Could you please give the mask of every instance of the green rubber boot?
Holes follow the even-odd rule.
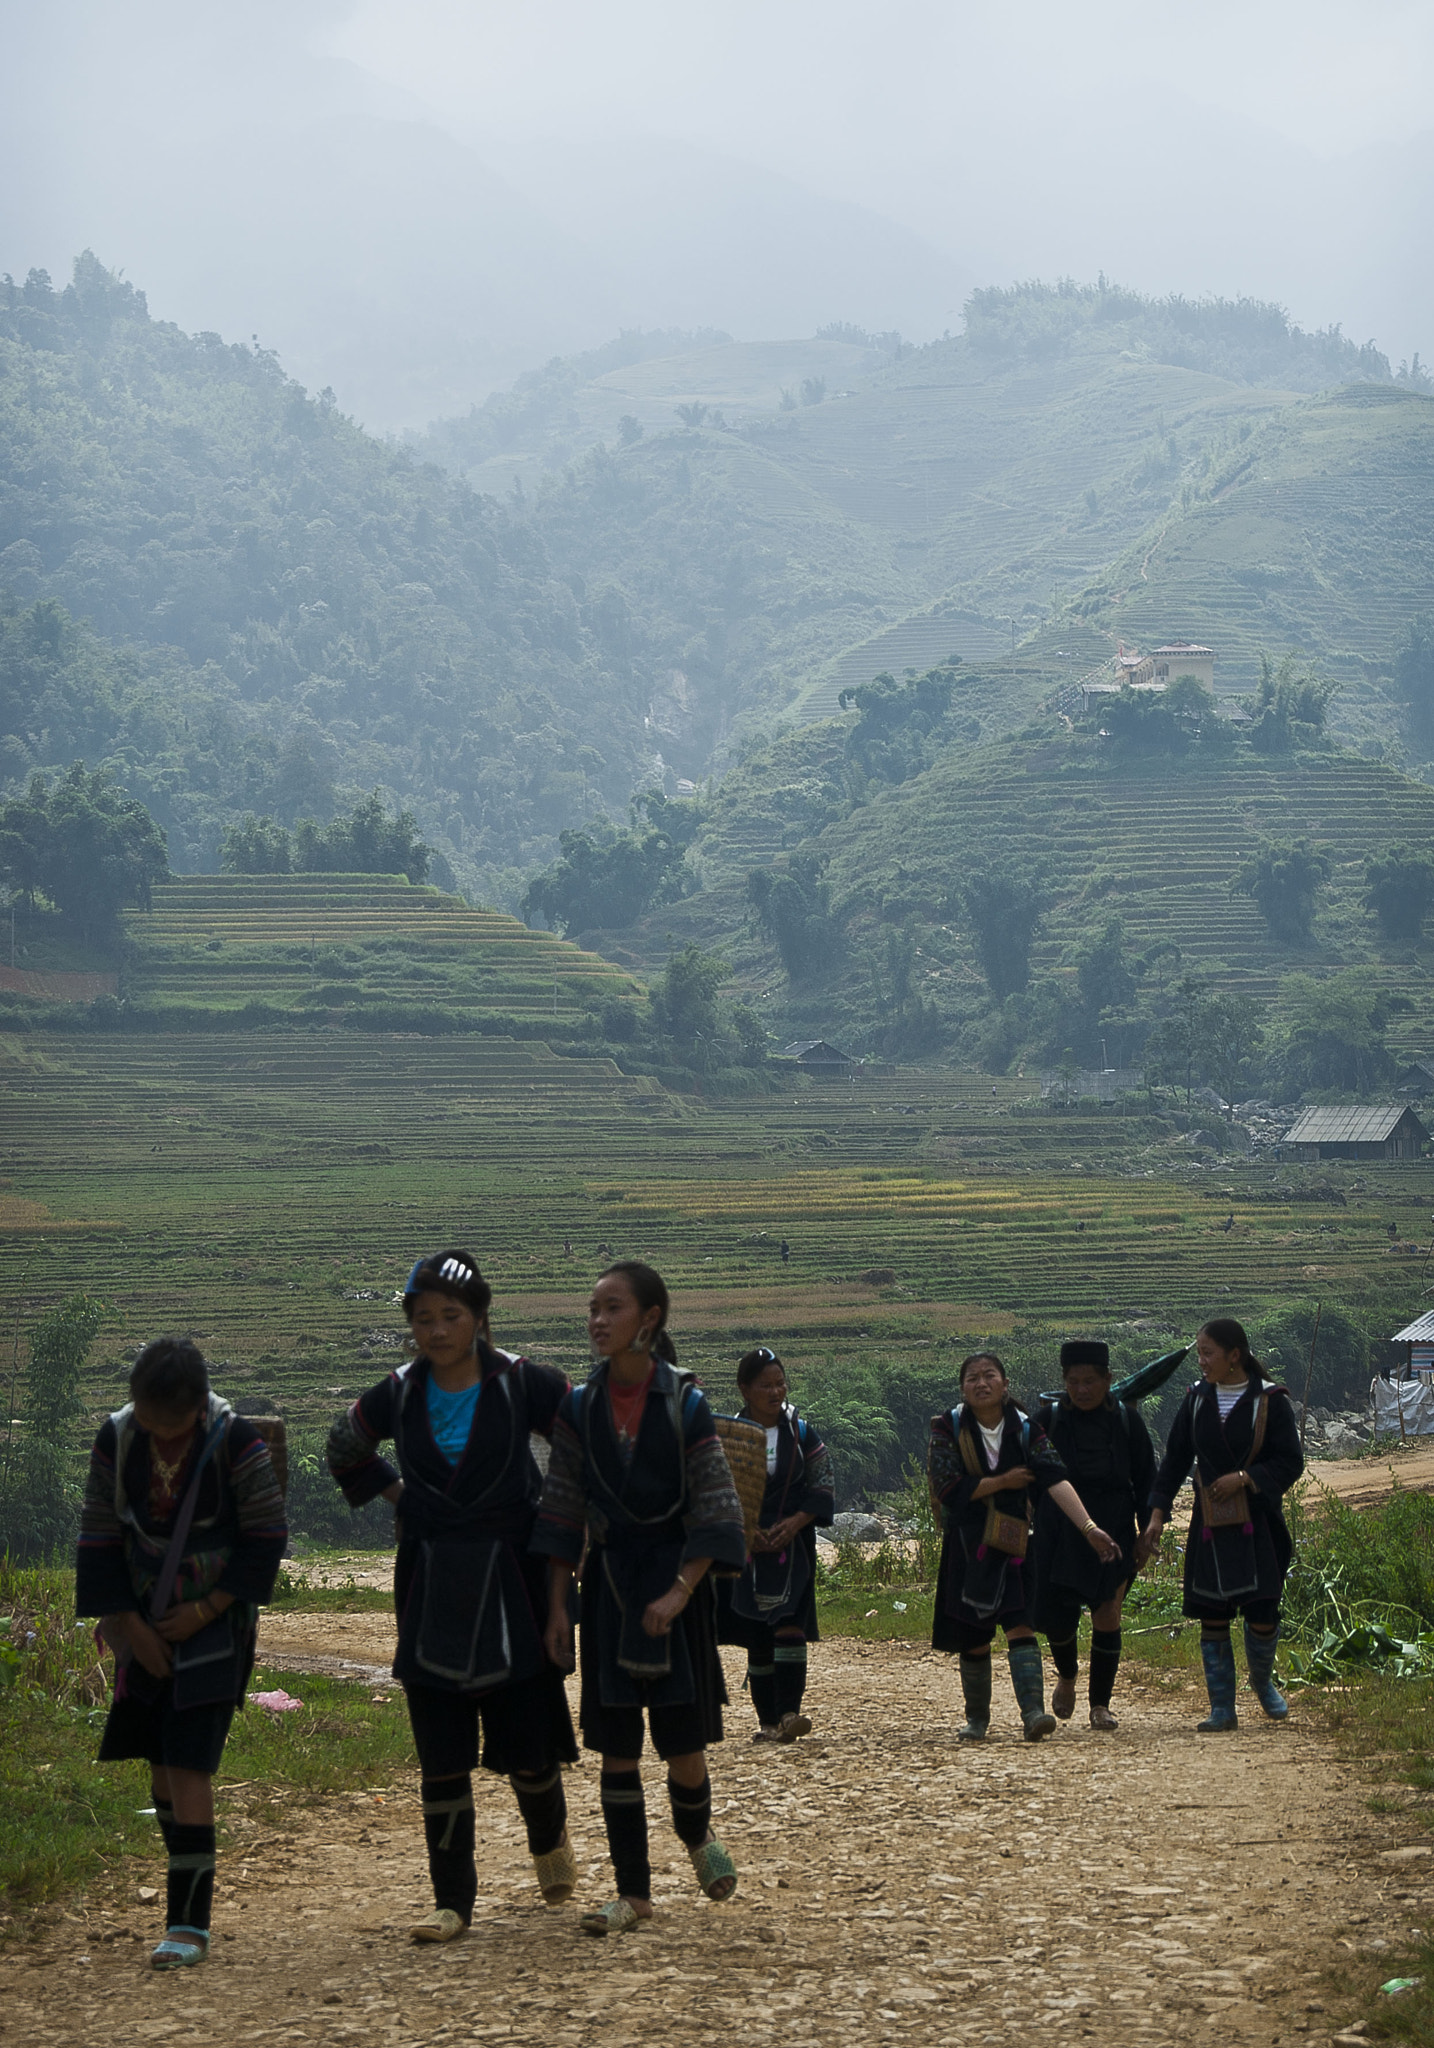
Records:
[[[965,1725],[958,1729],[958,1739],[967,1742],[983,1741],[988,1733],[992,1688],[990,1653],[979,1658],[961,1654],[959,1661],[962,1689],[967,1718]]]

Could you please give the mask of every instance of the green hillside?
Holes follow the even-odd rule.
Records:
[[[189,877],[156,887],[150,911],[127,916],[123,998],[154,1026],[222,1029],[236,1021],[278,1027],[300,1021],[360,1028],[471,1032],[517,1026],[564,1038],[607,1003],[632,1003],[641,993],[632,979],[606,961],[500,913],[478,910],[436,889],[413,887],[400,878],[334,875],[249,877]]]
[[[852,801],[847,719],[801,728],[751,755],[715,792],[691,858],[702,887],[629,933],[588,939],[636,966],[658,963],[675,941],[725,949],[776,1040],[805,1033],[835,1036],[852,1051],[922,1054],[942,1049],[976,1066],[1017,1056],[1054,1061],[1071,1033],[1087,1061],[1101,1050],[1095,1017],[1073,1014],[1080,958],[1117,916],[1126,960],[1139,983],[1133,998],[1111,1003],[1105,1033],[1110,1058],[1131,1057],[1170,1004],[1172,985],[1184,975],[1271,1005],[1270,1044],[1288,1028],[1293,975],[1320,980],[1357,968],[1363,989],[1398,999],[1386,1029],[1391,1058],[1434,1050],[1434,945],[1391,942],[1363,903],[1366,859],[1397,843],[1434,847],[1434,789],[1342,750],[1262,757],[1243,740],[1210,760],[1121,760],[1091,734],[1064,731],[1049,717],[1015,740],[974,746],[949,736],[934,766],[897,788],[871,783]],[[1048,907],[1030,953],[1031,994],[1019,1000],[1000,1034],[961,889],[968,875],[994,866],[1038,876]],[[823,969],[793,981],[752,917],[746,878],[759,865],[779,874],[798,858],[819,864],[832,909]],[[1306,840],[1332,864],[1307,942],[1274,939],[1252,900],[1230,886],[1261,840]],[[954,692],[951,721],[960,721],[985,684],[978,675]],[[907,993],[898,1001],[892,979],[898,971]],[[1148,973],[1141,959],[1162,948]]]
[[[180,869],[215,868],[223,825],[248,812],[323,819],[378,784],[412,807],[440,860],[436,873],[494,901],[518,893],[525,870],[550,853],[559,830],[606,806],[620,813],[650,768],[640,648],[615,649],[551,567],[531,526],[343,418],[327,393],[311,401],[267,353],[150,320],[143,296],[85,256],[63,293],[37,272],[22,286],[0,284],[0,708],[6,781],[20,783],[32,770],[108,762],[163,823]]]
[[[1434,397],[1391,386],[1363,385],[1293,405],[1220,453],[1206,472],[1183,486],[1179,502],[1046,625],[1040,644],[1072,640],[1095,655],[1118,637],[1145,648],[1172,637],[1202,638],[1217,649],[1217,683],[1222,690],[1249,691],[1258,677],[1260,655],[1295,648],[1317,657],[1343,684],[1332,715],[1336,728],[1359,738],[1389,735],[1393,708],[1374,680],[1409,617],[1434,608]]]

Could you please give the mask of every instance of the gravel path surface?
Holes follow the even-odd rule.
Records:
[[[132,1873],[50,1923],[27,1956],[0,1964],[0,2003],[8,2048],[146,2044],[514,2042],[619,2048],[741,2039],[744,2044],[934,2042],[1267,2043],[1329,2037],[1352,2011],[1323,1980],[1330,1965],[1391,1941],[1434,1911],[1434,1858],[1367,1808],[1368,1784],[1297,1709],[1286,1727],[1268,1726],[1243,1694],[1241,1732],[1211,1741],[1193,1732],[1202,1703],[1193,1688],[1133,1667],[1121,1675],[1118,1734],[1099,1738],[1074,1721],[1040,1747],[1025,1745],[1000,1666],[992,1740],[976,1751],[958,1747],[955,1670],[920,1647],[833,1640],[813,1654],[813,1737],[789,1749],[754,1748],[735,1658],[727,1742],[713,1755],[717,1826],[742,1871],[736,1901],[718,1908],[702,1900],[667,1822],[660,1769],[646,1761],[657,1919],[638,1933],[597,1943],[579,1934],[577,1910],[611,1895],[592,1759],[569,1775],[572,1830],[583,1874],[577,1903],[554,1913],[540,1904],[507,1786],[478,1776],[480,1896],[473,1931],[448,1949],[412,1949],[405,1929],[428,1906],[415,1783],[350,1795],[307,1807],[300,1832],[276,1832],[272,1794],[257,1784],[223,1792],[233,1842],[221,1859],[214,1954],[202,1971],[157,1978],[144,1967],[163,1905],[140,1897]],[[263,1647],[268,1668],[383,1667],[392,1631],[384,1615],[267,1617]]]

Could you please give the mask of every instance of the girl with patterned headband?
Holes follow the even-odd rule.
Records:
[[[393,1675],[403,1683],[420,1766],[423,1817],[435,1906],[410,1931],[417,1942],[448,1942],[470,1925],[477,1893],[472,1773],[481,1760],[484,1770],[508,1776],[524,1821],[539,1889],[551,1907],[567,1902],[577,1882],[560,1767],[577,1756],[561,1673],[544,1651],[546,1584],[542,1564],[527,1554],[541,1483],[529,1432],[550,1438],[567,1377],[492,1346],[487,1323],[492,1292],[470,1253],[454,1250],[416,1262],[402,1300],[418,1355],[359,1398],[330,1432],[327,1462],[354,1509],[382,1495],[396,1506],[399,1533],[394,1586],[399,1632]],[[386,1438],[394,1443],[397,1468],[378,1453]]]

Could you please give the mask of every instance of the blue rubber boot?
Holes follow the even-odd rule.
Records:
[[[1008,1661],[1014,1690],[1022,1719],[1025,1739],[1036,1743],[1056,1730],[1056,1717],[1045,1708],[1043,1664],[1038,1644],[1032,1639],[1020,1639],[1008,1645]]]
[[[1287,1700],[1274,1683],[1274,1672],[1278,1635],[1261,1636],[1253,1632],[1247,1624],[1244,1633],[1249,1682],[1267,1718],[1278,1721],[1285,1719],[1289,1711]]]
[[[1231,1732],[1238,1727],[1236,1708],[1236,1667],[1233,1646],[1228,1635],[1214,1639],[1201,1639],[1201,1653],[1211,1710],[1209,1716],[1197,1723],[1197,1733]]]

